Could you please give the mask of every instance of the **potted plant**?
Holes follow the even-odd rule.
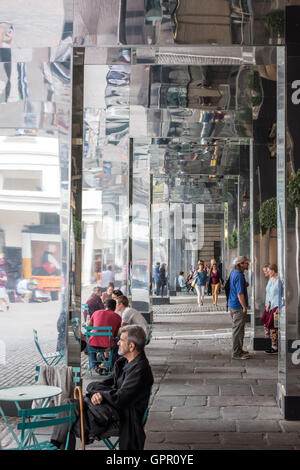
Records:
[[[269,228],[269,230],[273,229],[277,229],[277,199],[278,198],[274,197],[263,202],[259,210],[259,218],[260,226],[262,230],[262,233],[265,234]]]
[[[285,24],[285,15],[284,10],[277,9],[273,9],[268,12],[262,19],[265,27],[268,31],[270,35],[271,43],[275,42],[276,43],[280,44],[281,40],[284,36]]]

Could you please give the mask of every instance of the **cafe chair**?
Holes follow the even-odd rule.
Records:
[[[109,450],[118,450],[117,447],[119,443],[119,429],[116,424],[117,423],[113,423],[112,426],[107,429],[101,436],[101,440]],[[144,413],[142,421],[143,427],[145,426],[148,417],[150,404],[150,399],[152,391],[151,389],[149,396],[147,407]],[[114,437],[118,438],[114,442],[113,443],[112,438],[116,438]]]
[[[37,349],[43,360],[47,365],[52,366],[57,365],[60,361],[64,361],[65,359],[65,355],[64,351],[59,351],[51,353],[43,353],[42,351],[39,343],[37,330],[33,329],[34,337],[34,342]]]
[[[70,403],[64,405],[46,408],[28,409],[22,409],[18,411],[18,415],[21,419],[21,421],[17,427],[21,433],[20,438],[15,437],[17,447],[9,450],[59,450],[48,440],[39,442],[35,435],[34,431],[41,428],[50,427],[68,423],[68,431],[65,449],[66,451],[68,448],[70,432],[72,425],[76,419],[75,413],[76,403]],[[48,413],[55,416],[46,420],[44,419]],[[61,413],[67,414],[67,416],[61,417],[57,417]]]
[[[93,336],[104,336],[108,337],[108,344],[110,344],[110,340],[112,336],[112,326],[103,327],[99,327],[91,326],[84,325],[86,338],[86,342],[88,343],[89,338]],[[101,375],[107,375],[111,372],[113,365],[112,361],[113,357],[112,352],[112,347],[110,347],[105,350],[108,352],[108,358],[104,357],[104,352],[97,352],[97,363],[103,364],[103,369],[105,372]],[[91,353],[88,348],[88,355],[89,359],[88,364],[88,371],[91,377],[93,377],[93,370],[92,366]]]
[[[145,346],[149,344],[152,336],[153,325],[151,323],[150,328],[148,334],[146,338]]]

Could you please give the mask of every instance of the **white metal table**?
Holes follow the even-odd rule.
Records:
[[[30,402],[34,400],[40,400],[39,408],[47,408],[52,398],[62,393],[62,389],[58,387],[44,385],[40,385],[36,384],[38,385],[21,386],[0,389],[0,401],[14,402],[16,407],[19,412],[21,409],[19,402],[23,402],[26,401]],[[18,446],[21,444],[11,425],[8,421],[5,415],[1,406],[0,407],[0,412],[4,420],[4,421],[12,435]],[[28,430],[25,442],[24,443],[28,444],[31,440],[36,441],[36,439],[32,430]],[[35,421],[35,417],[31,417],[31,421]]]

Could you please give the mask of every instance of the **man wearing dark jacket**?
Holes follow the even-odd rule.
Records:
[[[142,450],[145,442],[145,434],[142,421],[144,413],[147,407],[153,380],[151,368],[144,352],[146,337],[144,329],[136,325],[128,325],[120,329],[120,339],[118,343],[119,349],[118,353],[121,357],[116,362],[111,375],[104,380],[90,383],[87,388],[87,393],[84,399],[84,431],[86,444],[92,443],[95,439],[99,439],[106,429],[112,425],[118,426],[120,438],[119,450]],[[60,448],[65,441],[67,432],[67,425],[57,426],[52,435],[52,442]],[[72,428],[70,435],[70,442],[68,447],[70,450],[75,448],[75,436],[80,437],[80,422],[78,418]]]

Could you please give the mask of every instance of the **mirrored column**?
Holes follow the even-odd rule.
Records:
[[[300,62],[299,49],[299,25],[295,19],[299,15],[300,7],[288,7],[286,25],[286,48],[280,47],[277,52],[278,65],[277,71],[277,176],[278,214],[278,254],[279,276],[279,297],[278,301],[279,311],[279,371],[277,395],[278,403],[285,419],[300,419],[300,392],[299,369],[300,323],[300,296],[299,292],[300,280],[300,250],[299,235],[300,231],[299,214],[299,176],[300,162],[299,147],[300,143],[298,125],[300,112],[299,103],[299,66]]]

